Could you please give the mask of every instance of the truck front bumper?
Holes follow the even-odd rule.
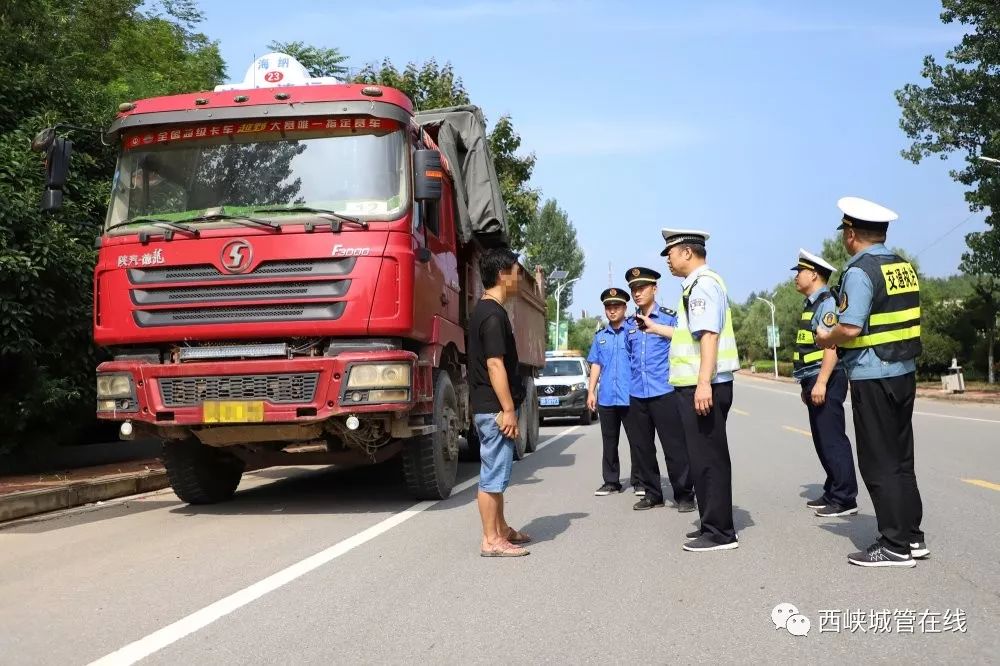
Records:
[[[107,409],[110,401],[98,399],[97,417],[117,421],[135,421],[163,427],[231,423],[305,423],[325,420],[336,416],[376,414],[400,415],[414,411],[416,404],[430,400],[431,389],[422,386],[416,355],[410,352],[395,350],[374,352],[344,353],[334,357],[308,357],[288,359],[196,362],[161,364],[138,361],[114,361],[101,364],[97,370],[98,375],[126,375],[130,380],[132,396],[115,400],[115,409]],[[369,400],[374,389],[348,388],[350,369],[358,364],[402,363],[409,366],[409,386],[394,388],[393,401]],[[242,420],[219,421],[220,403],[238,406],[228,409],[228,414],[243,414]]]

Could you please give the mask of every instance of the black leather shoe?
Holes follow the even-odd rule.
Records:
[[[677,503],[677,508],[678,512],[683,513],[692,512],[696,510],[696,505],[694,501],[690,500],[682,501]]]
[[[639,511],[651,509],[657,507],[662,507],[666,505],[662,499],[656,500],[647,495],[633,505],[633,509]]]

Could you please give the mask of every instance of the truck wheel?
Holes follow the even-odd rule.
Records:
[[[458,444],[459,430],[457,397],[450,378],[446,372],[438,371],[435,378],[433,420],[436,430],[432,434],[411,439],[403,449],[403,469],[407,487],[417,499],[426,500],[444,499],[449,496],[456,481],[458,462]]]
[[[523,409],[527,412],[526,423],[527,440],[526,443],[526,451],[529,453],[536,451],[539,439],[539,430],[540,418],[538,414],[539,405],[538,407],[537,391],[533,379],[529,378],[527,381],[526,397]]]
[[[204,445],[195,439],[177,441],[164,441],[163,446],[163,461],[171,487],[176,495],[183,501],[189,504],[212,504],[230,499],[236,491],[245,468],[244,462],[229,452]]]
[[[580,424],[587,426],[592,424],[593,420],[593,414],[588,407],[580,416]]]
[[[522,404],[518,418],[518,437],[515,443],[514,460],[519,461],[524,459],[528,452],[528,416],[529,408],[526,404]]]

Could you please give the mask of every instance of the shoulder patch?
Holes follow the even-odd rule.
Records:
[[[849,303],[848,298],[847,292],[845,291],[841,293],[839,302],[838,307],[839,312],[841,313],[845,312],[848,308]]]
[[[833,312],[828,312],[823,316],[822,321],[823,325],[829,328],[831,328],[837,324],[838,320],[837,315]]]
[[[662,307],[662,305],[659,309],[660,312],[671,316],[676,316],[676,311],[667,307]]]

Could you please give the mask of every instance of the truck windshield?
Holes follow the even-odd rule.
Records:
[[[336,119],[311,120],[300,130],[284,128],[297,125],[295,120],[271,123],[275,130],[241,131],[243,127],[264,128],[266,123],[238,123],[181,129],[152,129],[125,137],[114,180],[106,228],[124,223],[134,218],[147,217],[179,222],[202,216],[206,210],[222,208],[229,215],[251,214],[281,223],[293,217],[293,213],[254,213],[257,208],[306,206],[333,211],[356,218],[382,220],[396,219],[406,210],[408,191],[407,151],[404,132],[392,121],[368,121],[373,127],[341,129]],[[135,225],[126,224],[119,229],[124,233],[151,222],[138,219]],[[213,221],[213,225],[232,225],[232,221]]]
[[[548,360],[539,374],[542,377],[580,376],[585,374],[580,360]]]

